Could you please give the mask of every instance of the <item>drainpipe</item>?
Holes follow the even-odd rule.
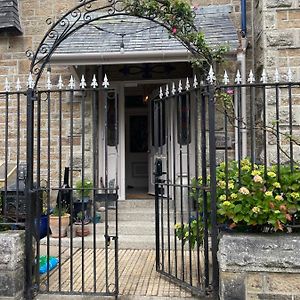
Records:
[[[247,30],[246,25],[247,27],[246,20],[246,0],[241,0],[241,24],[240,41],[240,45],[237,52],[237,60],[240,65],[240,69],[242,80],[242,84],[246,84],[247,82],[246,58],[246,53],[248,41],[246,36]],[[242,158],[247,157],[247,130],[246,126],[247,120],[246,89],[245,87],[241,87],[241,112],[242,126],[241,130],[242,140]],[[238,157],[238,143],[236,143],[236,160]],[[235,136],[235,140],[238,141],[238,134],[236,129]]]

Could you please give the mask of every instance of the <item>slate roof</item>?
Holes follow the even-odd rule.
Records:
[[[22,32],[19,16],[18,7],[18,0],[0,0],[0,32],[11,32],[15,34],[21,34]]]
[[[123,16],[112,17],[96,21],[92,24],[104,30],[102,31],[90,25],[85,26],[71,36],[60,45],[56,52],[58,54],[66,54],[95,53],[120,52],[120,46],[122,39],[122,34],[125,34],[124,38],[125,52],[170,51],[178,50],[187,51],[174,37],[170,38],[169,33],[162,27],[148,20],[133,17]],[[232,22],[229,15],[231,7],[227,5],[225,6],[214,6],[198,9],[196,11],[196,24],[199,30],[203,31],[209,44],[215,46],[220,44],[229,43],[231,52],[238,48],[238,42],[237,31]]]

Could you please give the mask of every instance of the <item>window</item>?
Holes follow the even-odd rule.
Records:
[[[190,110],[190,101],[188,96],[186,95],[182,95],[177,98],[177,138],[178,144],[182,145],[186,145],[191,143],[191,131]]]

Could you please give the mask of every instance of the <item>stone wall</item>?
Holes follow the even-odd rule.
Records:
[[[274,82],[275,78],[275,70],[278,69],[280,76],[279,80],[284,83],[288,80],[287,76],[289,67],[293,75],[293,81],[300,81],[300,71],[299,67],[300,61],[300,2],[296,0],[255,0],[255,42],[257,51],[255,52],[256,68],[256,78],[259,79],[263,68],[267,71],[268,82]],[[280,110],[279,119],[281,124],[280,131],[284,133],[287,131],[286,125],[289,124],[289,100],[287,88],[280,88],[278,94],[278,103]],[[292,103],[292,115],[291,120],[294,128],[293,137],[300,137],[300,132],[299,128],[300,120],[299,116],[300,110],[300,89],[293,86],[292,91],[293,96]],[[276,120],[276,90],[267,90],[266,97],[267,101],[266,105],[267,109],[267,126],[268,124],[271,128]],[[275,136],[268,135],[268,159],[270,163],[276,162],[276,154],[277,142]],[[281,151],[281,161],[284,162],[290,161],[288,139],[280,137],[280,147],[289,155],[285,155]],[[295,160],[300,160],[299,152],[300,148],[298,146],[294,148]]]
[[[300,300],[300,258],[299,254],[300,244],[300,240],[298,235],[286,234],[261,235],[257,234],[225,234],[221,236],[219,247],[218,256],[220,271],[220,300],[266,300],[270,299],[275,300]]]
[[[282,75],[286,75],[288,66],[292,69],[295,78],[300,78],[300,69],[299,71],[300,58],[300,4],[298,0],[256,0],[256,12],[257,20],[255,29],[256,33],[256,41],[261,49],[263,49],[263,56],[261,52],[257,58],[258,67],[262,65],[269,71],[274,73],[274,72],[277,67]]]
[[[0,299],[10,300],[14,300],[23,299],[24,285],[24,263],[25,255],[24,257],[25,245],[25,231],[7,231],[5,232],[0,232],[0,295]]]

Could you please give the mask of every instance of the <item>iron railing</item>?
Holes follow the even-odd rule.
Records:
[[[265,74],[261,83],[254,83],[253,72],[248,84],[242,84],[241,77],[237,76],[235,85],[229,85],[226,72],[223,85],[215,83],[213,72],[209,77],[209,84],[199,84],[195,78],[193,87],[190,86],[190,79],[183,88],[181,81],[176,88],[161,88],[159,97],[153,100],[154,110],[156,157],[156,267],[158,271],[195,293],[201,295],[213,293],[217,298],[218,290],[218,268],[217,253],[219,229],[231,230],[237,224],[229,217],[216,212],[223,206],[220,202],[220,164],[224,169],[224,194],[227,200],[234,202],[230,197],[232,183],[237,189],[245,185],[243,164],[250,162],[248,173],[258,169],[263,170],[261,182],[266,182],[262,189],[267,188],[268,170],[276,168],[277,182],[283,185],[281,174],[283,168],[288,168],[292,175],[299,167],[300,157],[299,124],[294,107],[299,93],[299,82],[284,82],[266,83]],[[297,209],[275,226],[252,226],[261,230],[289,230],[298,222]],[[230,169],[235,160],[237,168],[237,177],[235,182],[231,182]],[[300,199],[294,199],[295,208],[299,205]],[[255,213],[250,207],[249,216]],[[226,218],[226,224],[218,224]],[[283,218],[287,211],[281,213]],[[300,192],[297,186],[295,192]]]

